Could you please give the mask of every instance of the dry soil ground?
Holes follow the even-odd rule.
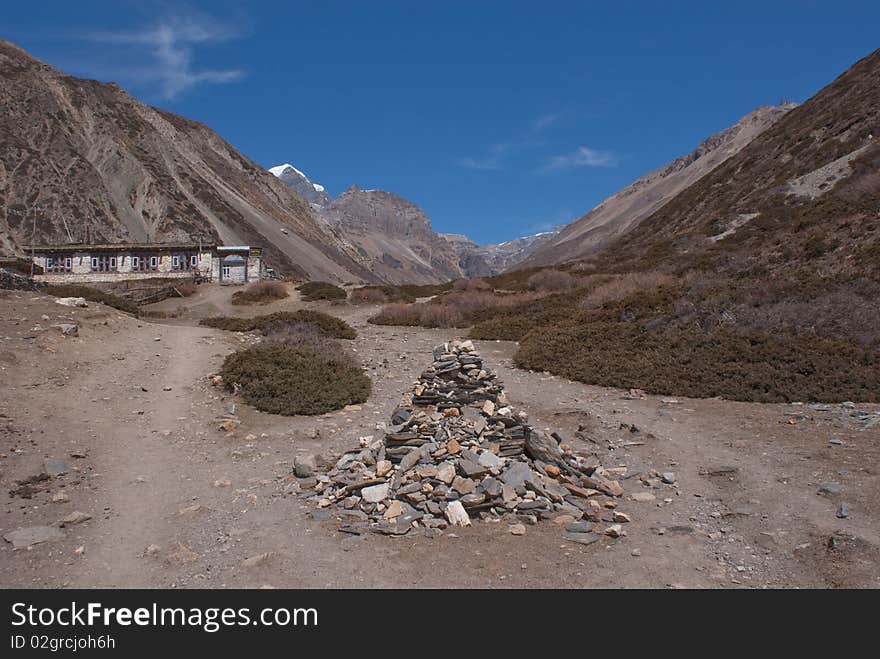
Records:
[[[209,382],[224,356],[252,338],[194,326],[193,319],[220,312],[249,314],[302,306],[296,297],[263,308],[229,306],[230,289],[208,286],[183,304],[188,310],[178,319],[149,322],[92,303],[86,310],[59,306],[50,296],[0,291],[0,536],[23,527],[54,524],[76,510],[92,518],[64,529],[64,538],[20,550],[0,540],[0,587],[136,586],[151,587],[585,587],[880,587],[880,405],[762,405],[722,401],[640,397],[512,368],[513,343],[479,342],[477,347],[504,382],[513,404],[528,411],[533,425],[557,430],[577,448],[574,431],[582,424],[607,466],[627,466],[621,509],[633,517],[625,537],[584,546],[564,542],[560,527],[548,521],[528,528],[524,536],[509,535],[507,525],[482,522],[435,537],[347,536],[336,531],[340,522],[312,520],[312,507],[293,491],[292,462],[297,453],[337,454],[356,446],[360,436],[373,434],[430,359],[431,346],[457,336],[455,331],[371,326],[365,322],[374,307],[311,305],[347,319],[360,331],[354,345],[374,383],[374,394],[364,406],[316,417],[282,417],[255,412]],[[21,490],[18,482],[44,472],[46,459],[63,460],[69,472]],[[643,485],[638,476],[653,470],[675,473],[675,484]],[[233,404],[242,422],[232,433],[218,428]],[[52,323],[77,322],[80,336],[64,336]],[[630,501],[634,493],[653,493],[653,501]],[[170,311],[182,303],[170,300],[155,306]],[[846,519],[835,516],[842,501],[850,511]],[[832,494],[817,493],[828,482]]]

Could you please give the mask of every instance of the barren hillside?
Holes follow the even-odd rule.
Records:
[[[139,103],[116,85],[70,77],[40,62],[9,42],[0,41],[0,100],[4,109],[0,121],[0,203],[6,210],[0,222],[0,249],[16,254],[32,240],[32,207],[46,208],[36,225],[36,243],[203,240],[265,245],[269,263],[282,272],[344,280],[370,277],[345,251],[337,237],[316,222],[307,203],[261,167],[246,158],[203,124]]]
[[[488,273],[488,269],[478,255],[460,255],[454,244],[434,232],[429,219],[421,208],[395,194],[377,190],[362,190],[354,186],[334,200],[323,212],[329,225],[342,234],[357,252],[363,267],[370,270],[375,277],[392,284],[414,283],[418,284],[437,283],[461,277]]]
[[[743,148],[797,105],[784,103],[778,106],[759,107],[732,126],[709,137],[693,151],[640,178],[604,201],[585,215],[563,228],[556,237],[546,241],[518,265],[525,267],[558,263],[588,256],[600,251],[618,237],[637,226],[640,222]]]
[[[662,263],[677,268],[700,267],[758,281],[796,280],[825,288],[838,282],[854,287],[861,279],[880,280],[880,203],[880,50],[861,60],[809,100],[788,113],[738,153],[669,202],[601,256],[601,262],[619,269]]]

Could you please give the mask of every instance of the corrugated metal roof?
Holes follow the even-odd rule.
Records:
[[[75,252],[141,250],[163,251],[178,250],[213,250],[219,248],[216,244],[182,243],[111,243],[107,244],[79,244],[47,245],[27,246],[23,248],[29,252]]]

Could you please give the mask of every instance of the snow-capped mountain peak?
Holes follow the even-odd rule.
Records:
[[[298,193],[309,202],[321,206],[326,206],[331,201],[322,185],[312,182],[305,173],[300,170],[289,163],[268,168],[268,171]]]
[[[284,164],[269,168],[268,171],[277,177],[281,177],[285,173],[290,170],[298,174],[304,178],[308,178],[305,174],[289,163]]]

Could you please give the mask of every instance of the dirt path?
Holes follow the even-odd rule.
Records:
[[[96,453],[95,468],[104,475],[102,490],[110,497],[102,497],[106,519],[92,551],[87,553],[77,575],[76,586],[152,586],[144,567],[143,556],[148,547],[162,541],[173,533],[170,520],[181,503],[181,490],[186,490],[188,462],[171,440],[172,436],[186,436],[192,428],[191,408],[198,383],[210,369],[210,345],[204,341],[205,332],[191,328],[170,328],[157,326],[148,328],[154,336],[128,354],[112,380],[108,380],[106,369],[95,369],[82,384],[84,389],[130,388],[143,389],[142,394],[110,406],[97,420],[96,431],[99,444],[92,449]]]
[[[456,335],[451,331],[369,326],[365,321],[373,309],[344,306],[317,307],[348,319],[360,332],[353,346],[373,381],[373,396],[361,406],[316,417],[283,417],[258,413],[210,384],[207,377],[246,337],[181,324],[143,322],[98,306],[83,310],[64,309],[43,296],[17,294],[0,300],[0,485],[5,492],[44,469],[45,459],[63,459],[70,469],[28,497],[7,496],[0,520],[0,534],[31,525],[53,525],[76,509],[93,518],[65,529],[65,539],[19,550],[0,541],[0,585],[28,587],[101,586],[191,587],[353,587],[815,587],[880,586],[880,474],[880,423],[872,422],[880,405],[756,405],[717,400],[674,400],[594,387],[513,368],[514,343],[480,341],[478,348],[503,381],[513,404],[527,411],[534,426],[557,430],[577,448],[597,450],[606,466],[624,466],[622,510],[634,517],[625,537],[585,547],[564,542],[559,527],[550,522],[528,527],[526,536],[510,536],[505,524],[482,523],[437,537],[353,537],[338,533],[339,520],[312,520],[313,509],[298,494],[290,468],[297,453],[317,453],[331,459],[377,429],[428,362],[431,347]],[[208,300],[192,300],[199,313],[228,305],[229,290],[211,289]],[[235,403],[242,425],[231,431],[220,430],[220,417]],[[80,324],[79,337],[65,337],[48,326],[63,319]],[[651,474],[674,471],[675,483],[665,485]],[[848,518],[835,516],[841,503],[848,504]],[[649,502],[631,500],[639,492],[653,495]],[[575,439],[580,426],[588,439]],[[52,502],[62,492],[68,501]]]

